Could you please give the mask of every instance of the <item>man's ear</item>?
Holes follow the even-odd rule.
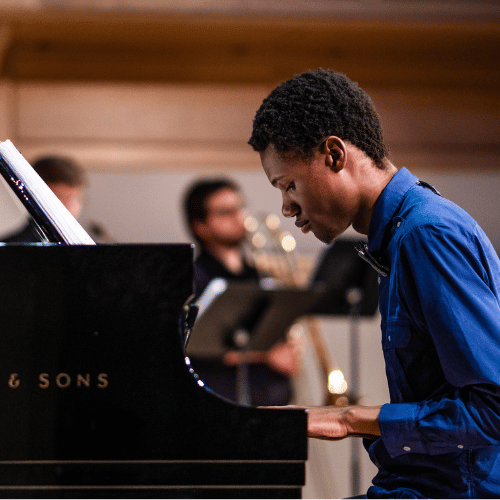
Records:
[[[196,220],[192,222],[192,230],[193,232],[199,239],[204,240],[207,234],[208,228],[207,224],[204,221],[200,220]]]
[[[335,136],[328,136],[322,144],[320,148],[320,152],[325,155],[325,163],[332,171],[337,172],[343,169],[345,161],[346,155],[346,151],[344,142],[339,138]]]

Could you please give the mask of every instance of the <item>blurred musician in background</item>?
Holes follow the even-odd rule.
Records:
[[[311,437],[335,440],[351,436],[366,436],[365,446],[379,471],[367,493],[369,498],[500,498],[500,261],[487,236],[468,214],[404,168],[398,170],[389,160],[378,115],[369,96],[343,74],[319,69],[297,75],[274,89],[256,113],[250,144],[260,155],[264,170],[271,184],[281,191],[283,216],[296,218],[295,225],[305,233],[310,231],[323,242],[332,242],[351,226],[358,232],[368,236],[368,245],[357,250],[379,273],[379,306],[381,314],[382,340],[391,402],[382,406],[308,407],[308,432]]]
[[[243,245],[246,237],[244,223],[245,215],[239,187],[230,179],[201,179],[191,185],[185,193],[184,202],[184,210],[187,224],[199,247],[199,254],[194,263],[196,299],[201,295],[212,279],[221,278],[231,281],[249,281],[258,282],[260,276],[254,266],[249,263],[245,257]],[[298,370],[298,356],[296,343],[291,341],[277,344],[267,352],[247,352],[250,401],[252,405],[287,405],[292,397],[290,376]],[[236,366],[240,361],[239,353],[235,351],[228,351],[223,359],[192,359],[193,365],[201,377],[213,391],[234,401],[236,400]]]
[[[83,168],[76,162],[72,159],[67,157],[54,155],[41,157],[32,163],[32,167],[40,176],[73,216],[77,218],[81,212],[82,200],[85,186],[87,181]],[[40,239],[31,218],[23,227],[8,235],[0,240],[7,243],[24,243],[39,242]]]

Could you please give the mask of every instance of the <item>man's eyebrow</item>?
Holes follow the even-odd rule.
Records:
[[[283,175],[279,176],[274,178],[270,181],[273,187],[277,187],[277,183],[285,176]]]

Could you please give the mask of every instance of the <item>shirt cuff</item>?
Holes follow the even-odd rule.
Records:
[[[416,416],[419,406],[418,404],[406,403],[400,404],[386,404],[382,406],[379,417],[379,425],[383,442],[391,458],[404,454],[413,453],[425,453],[427,452],[416,428]]]

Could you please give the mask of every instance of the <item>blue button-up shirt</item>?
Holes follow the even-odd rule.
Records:
[[[369,228],[368,250],[391,270],[386,277],[380,276],[379,304],[381,315],[382,341],[391,403],[382,406],[380,417],[381,439],[364,443],[379,470],[368,492],[369,497],[403,498],[420,497],[447,498],[500,497],[500,261],[490,242],[478,224],[462,209],[429,189],[417,184],[418,179],[404,168],[397,172],[377,201]]]

